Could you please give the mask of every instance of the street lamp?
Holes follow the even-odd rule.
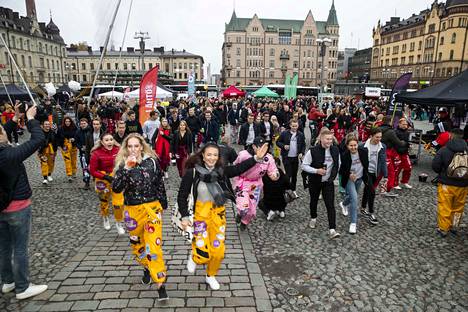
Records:
[[[324,89],[323,87],[324,67],[324,59],[326,51],[326,48],[328,44],[332,43],[332,40],[328,38],[319,39],[321,38],[315,40],[320,48],[320,53],[322,58],[321,67],[321,78],[320,89],[322,94]]]

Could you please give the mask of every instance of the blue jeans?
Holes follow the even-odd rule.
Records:
[[[29,267],[28,246],[31,224],[31,206],[16,212],[4,213],[0,213],[0,272],[2,283],[15,283],[16,293],[20,293],[26,290],[29,286]],[[12,254],[15,261],[12,264]]]
[[[349,212],[351,219],[351,223],[357,223],[357,214],[358,194],[359,190],[362,183],[362,179],[358,179],[354,182],[350,179],[349,179],[346,186],[346,193],[345,198],[343,202],[343,205],[348,206]]]

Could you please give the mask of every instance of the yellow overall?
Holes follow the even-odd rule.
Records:
[[[45,177],[49,176],[53,173],[55,161],[55,152],[52,143],[49,143],[48,145],[39,152],[39,156],[41,167],[41,173],[43,177]]]
[[[126,227],[130,237],[130,242],[135,259],[144,267],[149,270],[152,280],[157,283],[164,283],[166,279],[166,267],[163,259],[162,242],[162,206],[158,200],[153,202],[130,206],[125,206],[124,219]]]
[[[109,200],[112,201],[114,217],[116,222],[122,222],[123,218],[123,212],[124,198],[123,193],[114,193],[112,190],[111,184],[105,180],[96,178],[95,183],[95,189],[98,196],[100,200],[100,212],[101,216],[109,216]]]
[[[193,260],[198,265],[207,264],[207,269],[206,271],[208,276],[214,276],[217,274],[223,260],[225,251],[225,239],[226,225],[225,206],[215,207],[213,202],[203,202],[197,201],[195,205],[195,209],[193,229],[192,254]]]
[[[69,177],[76,174],[77,168],[77,148],[71,143],[69,139],[65,138],[64,141],[64,145],[62,150],[62,154],[64,161],[65,165],[66,175]]]
[[[464,209],[465,202],[468,195],[468,187],[460,187],[442,184],[438,183],[438,226],[441,230],[446,231],[450,230],[452,228],[456,228],[460,223]]]

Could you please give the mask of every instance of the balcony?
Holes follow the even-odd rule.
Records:
[[[226,47],[231,47],[232,45],[232,43],[230,42],[226,42]]]
[[[280,56],[280,60],[289,60],[290,58],[289,54],[287,53],[281,53]]]

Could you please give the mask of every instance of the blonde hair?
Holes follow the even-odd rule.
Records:
[[[133,138],[134,138],[138,139],[143,148],[142,154],[142,158],[144,156],[148,156],[157,159],[157,157],[154,152],[141,135],[137,133],[130,133],[123,141],[121,145],[121,147],[115,159],[114,174],[120,166],[124,164],[129,155],[128,148],[128,141]]]

